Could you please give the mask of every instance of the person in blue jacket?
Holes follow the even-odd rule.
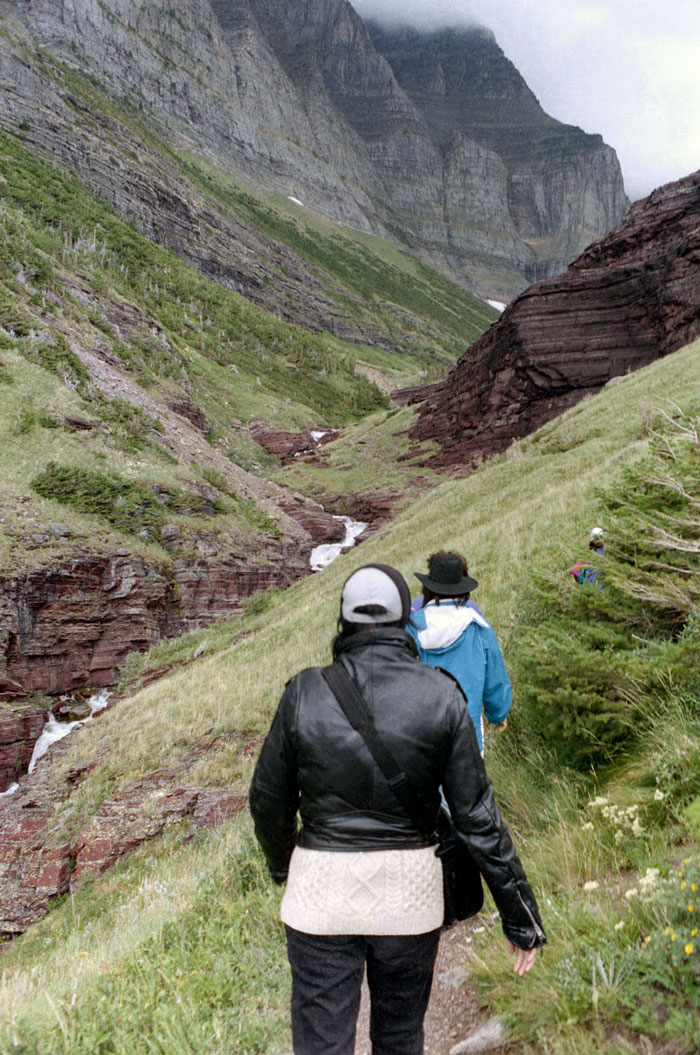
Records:
[[[416,642],[421,660],[430,666],[445,670],[456,679],[466,697],[468,710],[475,728],[479,748],[483,752],[483,716],[496,727],[505,723],[511,704],[511,684],[494,630],[470,600],[470,593],[479,583],[468,575],[467,562],[461,554],[441,551],[429,557],[428,574],[414,573],[423,586],[424,607],[412,613],[411,620],[406,628]]]

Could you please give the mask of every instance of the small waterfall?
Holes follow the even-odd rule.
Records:
[[[105,689],[90,697],[87,702],[91,712],[87,718],[80,721],[62,722],[57,721],[53,714],[50,714],[42,732],[35,744],[32,756],[28,768],[28,773],[33,772],[37,762],[48,750],[52,744],[62,739],[76,728],[91,720],[93,716],[107,706],[111,693]],[[4,794],[9,794],[9,790]]]
[[[356,540],[367,527],[367,523],[356,521],[346,515],[333,518],[342,522],[346,529],[346,535],[342,542],[319,545],[312,550],[310,557],[310,564],[312,571],[320,571],[328,565],[344,550],[353,547]]]

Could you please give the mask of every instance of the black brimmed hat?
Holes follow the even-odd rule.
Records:
[[[428,574],[414,573],[421,583],[434,594],[447,597],[463,595],[472,591],[478,586],[478,582],[474,579],[463,573],[462,559],[457,553],[439,553],[434,556],[430,562]]]

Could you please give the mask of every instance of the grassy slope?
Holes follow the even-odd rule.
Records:
[[[26,525],[38,532],[46,521],[67,522],[76,537],[107,545],[122,544],[104,518],[87,517],[69,507],[37,499],[28,483],[50,460],[91,472],[110,471],[124,480],[201,488],[215,494],[197,464],[182,464],[168,449],[157,413],[134,410],[125,386],[156,406],[185,397],[196,403],[213,429],[209,441],[232,466],[255,467],[270,461],[247,434],[246,423],[264,417],[281,427],[294,428],[320,424],[339,425],[383,402],[379,391],[353,371],[355,350],[328,336],[313,336],[280,321],[202,277],[170,253],[152,245],[61,174],[30,155],[11,137],[0,136],[0,219],[3,235],[0,258],[0,465],[3,479],[3,530],[0,536],[0,566],[53,562],[66,547],[57,535],[26,553]],[[124,403],[117,412],[90,378],[77,351],[96,349],[113,364],[125,387]],[[228,500],[228,511],[209,526],[237,533],[249,543],[263,524],[255,510]],[[86,432],[56,425],[67,417],[93,421],[99,427]]]
[[[158,418],[158,405],[187,398],[197,405],[211,428],[210,443],[231,466],[260,473],[274,462],[249,436],[247,425],[261,418],[282,429],[342,425],[383,404],[384,396],[359,372],[368,368],[387,387],[399,386],[439,368],[434,355],[445,361],[462,351],[465,337],[478,334],[491,318],[492,310],[397,249],[376,238],[345,232],[318,218],[291,216],[291,203],[266,204],[240,189],[220,172],[188,158],[181,162],[196,179],[266,233],[287,241],[309,260],[339,298],[352,291],[355,305],[363,303],[368,325],[380,315],[396,315],[397,351],[351,346],[327,334],[312,335],[273,316],[197,273],[170,252],[153,245],[64,175],[29,154],[14,137],[0,134],[0,434],[0,471],[3,475],[4,529],[0,534],[0,566],[53,562],[67,548],[58,536],[28,550],[21,520],[37,531],[46,520],[68,524],[77,540],[88,536],[107,545],[124,544],[107,522],[32,496],[30,504],[18,502],[31,494],[29,482],[51,460],[92,472],[113,471],[125,480],[193,487],[217,494],[196,460],[184,465],[163,440],[167,428]],[[116,415],[83,366],[80,350],[108,359],[124,383],[123,405]],[[251,506],[238,505],[227,496],[227,511],[209,525],[253,542],[259,529],[275,528]],[[100,427],[84,433],[56,426],[56,415],[95,421]],[[73,74],[71,82],[83,87],[91,101],[107,105],[99,91]],[[151,411],[130,409],[134,398]],[[404,303],[402,307],[381,298],[392,296]],[[151,556],[168,559],[157,546]]]
[[[198,153],[180,153],[168,144],[163,130],[153,126],[127,98],[117,97],[90,73],[62,63],[48,53],[23,47],[5,24],[4,37],[61,95],[68,89],[80,118],[75,129],[96,136],[90,148],[99,153],[115,150],[144,158],[143,169],[149,179],[158,179],[198,208],[204,204],[223,217],[248,225],[284,251],[273,253],[275,273],[266,275],[265,282],[280,291],[295,289],[294,257],[301,259],[322,287],[331,311],[352,318],[368,331],[379,333],[396,353],[396,366],[413,381],[426,372],[430,380],[443,374],[445,362],[454,362],[469,342],[477,338],[498,315],[490,306],[391,242],[348,228],[280,196],[264,197]]]
[[[204,638],[208,649],[198,661],[126,699],[76,738],[65,767],[99,756],[106,736],[112,752],[78,790],[69,824],[79,826],[109,792],[166,761],[173,766],[203,734],[220,740],[191,778],[243,790],[253,763],[236,749],[241,740],[267,728],[285,680],[301,667],[327,661],[341,582],[355,566],[374,559],[393,563],[407,575],[423,567],[426,554],[441,545],[465,550],[480,584],[477,597],[507,649],[530,614],[528,576],[545,570],[564,577],[596,517],[595,486],[644,453],[649,427],[669,399],[686,405],[700,382],[700,347],[697,343],[590,398],[462,481],[446,482],[413,506],[396,524],[316,576],[251,607],[244,616],[214,630],[162,646],[143,664],[158,665],[191,655]],[[55,910],[4,953],[0,1008],[11,1024],[3,1050],[30,1052],[262,1052],[272,1055],[288,1046],[284,1014],[286,983],[281,935],[276,921],[278,894],[267,885],[250,839],[249,822],[243,816],[215,834],[190,841],[177,828],[155,849],[141,850],[112,873]],[[589,1023],[591,989],[568,1024],[553,1012],[567,955],[588,935],[617,918],[593,905],[581,885],[615,866],[600,840],[584,842],[575,787],[557,773],[537,771],[537,757],[511,759],[507,736],[487,746],[496,791],[540,895],[551,942],[528,991],[537,997],[525,1006],[518,996],[524,986],[488,958],[493,924],[482,938],[483,975],[524,1033],[536,1028],[532,1013],[549,1015],[547,1050],[564,1053],[630,1051]],[[663,850],[664,833],[660,830],[634,859],[637,868]],[[614,980],[595,982],[592,991],[614,1001]],[[231,635],[245,629],[251,634],[232,646]],[[114,919],[124,922],[118,942],[113,934]],[[9,1045],[12,1030],[20,1046]]]

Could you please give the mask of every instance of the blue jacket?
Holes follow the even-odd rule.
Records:
[[[501,651],[494,631],[481,614],[470,607],[442,598],[438,606],[434,601],[413,614],[406,629],[416,642],[421,660],[429,666],[446,670],[457,680],[467,699],[468,710],[474,725],[479,746],[483,752],[482,711],[491,723],[500,724],[508,715],[511,704],[511,686]]]

